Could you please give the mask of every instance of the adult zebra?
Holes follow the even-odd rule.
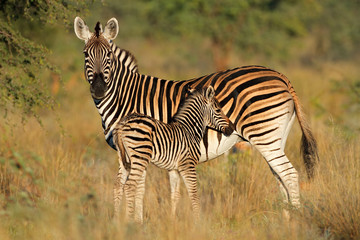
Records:
[[[76,17],[74,23],[75,32],[78,38],[85,41],[84,53],[85,57],[85,76],[89,83],[91,93],[102,120],[106,140],[111,147],[115,148],[113,141],[113,129],[121,119],[131,113],[136,112],[147,115],[163,122],[168,123],[176,112],[185,95],[185,90],[189,87],[198,89],[209,86],[214,86],[216,97],[223,111],[234,124],[236,131],[229,138],[214,130],[208,130],[202,141],[200,162],[204,162],[222,154],[238,141],[248,141],[262,154],[278,182],[285,201],[296,207],[300,206],[299,195],[298,174],[286,156],[284,152],[287,137],[296,115],[303,134],[301,148],[308,176],[312,177],[314,166],[318,158],[316,142],[306,121],[297,96],[289,80],[282,73],[260,66],[249,66],[218,72],[190,80],[178,81],[165,80],[139,73],[135,59],[129,52],[118,47],[112,42],[117,36],[119,27],[116,18],[109,19],[103,31],[99,21],[96,25],[94,34],[90,32],[88,27],[81,18]],[[171,192],[178,192],[179,175],[171,172],[170,176]],[[114,190],[115,192],[119,191],[118,187],[121,176],[120,168]]]

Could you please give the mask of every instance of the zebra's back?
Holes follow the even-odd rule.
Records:
[[[180,125],[172,123],[173,124],[167,124],[143,114],[133,113],[123,119],[114,130],[115,136],[117,142],[120,140],[126,149],[123,150],[129,155],[122,160],[135,157],[152,163],[158,167],[168,170],[172,170],[177,169],[179,160],[184,159],[189,153],[189,137]],[[197,151],[197,156],[193,156],[199,158],[201,152]],[[192,145],[192,149],[196,146]]]

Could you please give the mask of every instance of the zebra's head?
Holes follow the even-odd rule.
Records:
[[[215,92],[214,87],[210,86],[208,87],[203,89],[203,94],[205,102],[204,116],[204,120],[207,126],[221,132],[227,136],[231,135],[234,130],[234,125],[224,113],[221,108],[219,103],[216,99],[215,96]]]
[[[85,55],[85,76],[90,84],[90,90],[94,99],[101,99],[105,97],[111,77],[111,65],[114,58],[110,44],[112,40],[116,38],[119,29],[117,20],[114,18],[109,19],[103,31],[100,21],[96,24],[94,33],[90,32],[88,27],[80,17],[76,17],[74,21],[74,30],[78,38],[85,41],[84,53]]]

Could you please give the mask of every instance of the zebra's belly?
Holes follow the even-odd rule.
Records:
[[[178,146],[184,143],[179,143],[178,141],[172,142],[174,141],[168,141],[167,144],[158,144],[154,145],[153,151],[153,155],[151,161],[151,163],[158,167],[162,169],[169,170],[177,170],[180,161],[185,159],[188,154],[188,152],[187,151],[183,151],[184,147],[180,147]],[[187,149],[186,146],[185,149]]]
[[[201,141],[201,156],[199,162],[204,162],[212,159],[217,157],[221,155],[230,149],[233,145],[242,140],[239,136],[235,134],[231,134],[231,135],[227,137],[224,134],[218,135],[217,131],[209,130],[207,137],[207,139]]]

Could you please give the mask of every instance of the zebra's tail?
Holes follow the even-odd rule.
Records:
[[[303,158],[307,173],[309,179],[313,178],[314,176],[314,170],[315,166],[319,160],[317,143],[315,138],[313,135],[303,112],[301,104],[297,96],[297,95],[292,86],[290,86],[290,92],[293,98],[295,106],[295,109],[299,124],[302,131],[301,148],[301,153]]]
[[[122,139],[121,135],[122,129],[122,128],[124,125],[123,123],[119,123],[114,130],[113,134],[114,138],[114,142],[119,153],[119,157],[120,157],[126,169],[126,152]]]

